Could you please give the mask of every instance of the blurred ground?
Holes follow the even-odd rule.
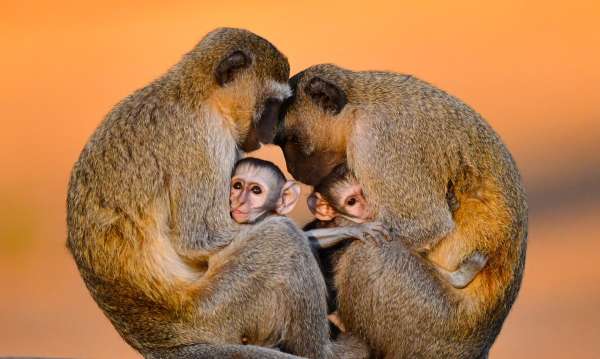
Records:
[[[69,173],[83,146],[103,116],[123,97],[154,79],[179,60],[207,32],[219,26],[245,27],[270,40],[289,58],[293,74],[313,64],[331,62],[353,70],[376,69],[410,73],[452,93],[481,113],[503,138],[520,168],[530,204],[529,248],[522,291],[492,351],[491,358],[597,358],[600,351],[600,245],[600,3],[594,1],[488,1],[425,1],[354,2],[348,1],[285,3],[272,1],[256,2],[181,1],[174,3],[154,1],[27,2],[0,1],[0,247],[0,354],[92,358],[140,358],[117,334],[90,297],[65,247],[65,202]],[[279,149],[268,147],[254,155],[283,163]],[[301,222],[309,218],[301,208],[292,217]]]

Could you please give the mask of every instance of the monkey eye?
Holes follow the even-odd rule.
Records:
[[[238,189],[242,189],[242,185],[241,182],[235,182],[232,187],[235,189],[240,190]]]
[[[352,205],[356,204],[356,200],[355,198],[351,198],[349,200],[348,198],[347,204],[350,206],[354,206]]]
[[[256,194],[257,195],[262,193],[262,189],[260,187],[256,186],[251,189],[252,193]]]

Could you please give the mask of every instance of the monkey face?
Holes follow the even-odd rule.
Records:
[[[248,223],[253,222],[266,213],[273,211],[275,204],[270,195],[270,189],[277,191],[277,182],[273,180],[269,177],[261,176],[258,170],[251,172],[246,171],[234,174],[231,181],[230,198],[231,213],[234,220],[239,223]]]
[[[216,85],[215,90],[211,95],[211,104],[226,122],[237,141],[239,149],[249,152],[259,149],[262,143],[267,144],[272,143],[277,131],[279,112],[283,101],[291,95],[290,87],[286,82],[289,75],[289,65],[287,59],[272,45],[267,41],[253,34],[251,36],[242,31],[241,39],[233,38],[228,43],[229,48],[216,67],[214,74]]]
[[[281,111],[279,130],[274,142],[281,147],[285,157],[288,171],[298,180],[310,185],[316,185],[336,166],[347,161],[346,156],[347,143],[354,126],[354,118],[347,106],[348,101],[342,88],[336,84],[336,78],[327,72],[327,65],[319,69],[311,68],[294,76],[290,81],[293,93],[292,97],[286,100]]]
[[[297,137],[294,135],[289,135],[282,141],[275,143],[282,148],[288,172],[297,180],[313,186],[319,183],[321,179],[328,175],[338,164],[345,162],[345,151],[324,150],[320,151],[306,151],[304,147],[306,143],[303,137]]]
[[[260,143],[268,144],[273,143],[277,130],[279,114],[283,102],[277,98],[271,97],[264,100],[259,101],[258,107],[255,111],[255,120],[253,120],[249,130],[240,147],[244,152],[251,152],[260,148],[261,144]]]

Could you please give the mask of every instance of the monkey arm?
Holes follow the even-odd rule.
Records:
[[[334,246],[344,240],[352,238],[365,242],[372,240],[376,246],[381,247],[383,241],[391,241],[389,234],[381,222],[368,222],[359,225],[355,225],[332,228],[325,228],[309,230],[304,232],[309,239],[310,245],[318,249],[328,248]]]
[[[350,238],[342,232],[344,227],[338,228],[328,228],[316,229],[304,232],[308,238],[311,246],[320,249],[329,248],[345,240]]]

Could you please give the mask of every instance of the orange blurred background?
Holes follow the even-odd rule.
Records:
[[[290,58],[292,75],[313,64],[329,62],[354,70],[390,70],[415,75],[457,96],[483,115],[498,132],[514,156],[522,174],[530,205],[529,250],[522,291],[491,353],[491,358],[597,358],[600,351],[600,158],[600,1],[315,1],[95,1],[54,1],[0,1],[0,355],[55,356],[87,358],[141,358],[118,335],[91,299],[66,248],[65,202],[69,172],[90,135],[111,107],[127,95],[152,81],[173,65],[209,31],[220,26],[244,27],[268,39]],[[279,148],[269,147],[254,154],[284,164]],[[300,222],[309,218],[301,208],[292,216]]]

